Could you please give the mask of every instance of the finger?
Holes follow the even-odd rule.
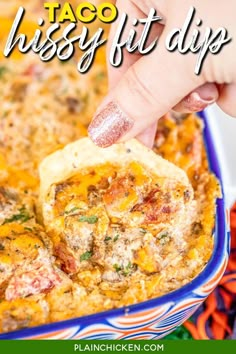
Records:
[[[149,127],[143,132],[137,136],[137,139],[142,143],[148,147],[151,148],[153,147],[155,139],[157,127],[157,122],[156,122]]]
[[[142,58],[132,66],[122,78],[107,99],[111,102],[97,115],[96,115],[89,128],[89,134],[92,140],[98,145],[104,147],[111,145],[119,141],[127,140],[138,135],[149,126],[154,123],[180,101],[189,93],[204,83],[203,78],[194,74],[195,60],[195,56],[190,54],[183,56],[177,52],[168,52],[165,48],[165,44],[162,39],[167,37],[164,33],[158,47],[152,53],[147,56]]]
[[[227,114],[231,116],[236,117],[236,99],[235,101],[236,93],[236,84],[227,84],[229,85],[225,85],[221,92],[220,96],[217,102],[217,103],[222,110]]]
[[[130,66],[129,62],[134,62],[141,57],[135,53],[132,55],[125,50],[122,64],[120,67],[113,67],[110,63],[110,56],[111,50],[118,27],[123,13],[129,14],[127,20],[126,27],[125,25],[121,40],[123,40],[128,37],[130,30],[132,26],[132,20],[135,18],[143,18],[144,14],[135,4],[130,1],[124,0],[119,0],[115,3],[119,11],[118,17],[114,24],[111,27],[109,38],[107,44],[107,55],[108,71],[109,85],[109,89],[112,89],[116,85],[123,73],[127,71],[128,67]],[[140,36],[142,28],[140,27],[136,28],[137,35]],[[131,17],[130,13],[132,15],[132,19]]]
[[[188,95],[179,103],[172,109],[177,112],[184,113],[198,112],[203,110],[209,106],[210,105],[216,102],[219,97],[219,92],[218,88],[215,84],[211,83],[207,83],[199,87],[191,93]]]
[[[118,0],[117,3],[117,8],[120,10],[118,18],[111,28],[107,45],[107,59],[108,67],[109,89],[112,89],[119,81],[122,76],[128,69],[132,65],[142,57],[138,52],[130,53],[125,49],[123,52],[123,59],[121,67],[113,67],[110,63],[110,56],[111,50],[120,20],[123,13],[132,14],[132,16],[128,15],[127,23],[122,34],[122,40],[126,40],[130,34],[130,30],[133,29],[136,31],[136,40],[140,39],[144,28],[144,26],[140,23],[133,27],[133,20],[146,18],[150,8],[145,12],[147,8],[143,8],[145,1],[142,1],[138,7],[135,2],[124,0]],[[152,27],[147,40],[146,47],[148,47],[156,38],[160,37],[163,30],[163,25],[156,23]]]

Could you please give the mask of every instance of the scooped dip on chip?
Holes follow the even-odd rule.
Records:
[[[135,140],[105,149],[98,148],[87,138],[83,138],[46,158],[40,166],[41,192],[41,205],[43,218],[46,229],[53,241],[55,254],[62,270],[71,276],[76,276],[85,287],[84,272],[94,279],[94,285],[110,299],[116,300],[116,306],[137,302],[136,296],[146,299],[165,293],[173,286],[172,279],[178,274],[174,287],[178,286],[186,281],[186,254],[189,248],[188,242],[196,215],[196,205],[193,189],[185,172],[148,149]]]

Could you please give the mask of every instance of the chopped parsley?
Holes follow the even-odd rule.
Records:
[[[25,230],[31,232],[33,232],[33,229],[28,227],[24,227]]]
[[[130,275],[131,272],[133,268],[133,266],[131,262],[130,261],[126,267],[124,267],[123,271],[123,275],[126,276]]]
[[[169,232],[166,232],[159,234],[158,238],[161,239],[167,238],[169,236],[168,233]]]
[[[9,218],[5,219],[2,225],[3,225],[17,221],[21,221],[19,222],[23,223],[27,221],[31,218],[28,211],[27,211],[25,207],[23,207],[19,209],[19,213],[16,214]]]
[[[162,231],[164,232],[162,232],[158,235],[158,239],[159,239],[161,245],[165,245],[166,243],[170,241],[170,236],[168,232]]]
[[[116,272],[120,272],[122,270],[122,266],[121,268],[118,264],[114,264],[113,267],[116,271]]]
[[[135,267],[130,261],[127,265],[128,266],[123,267],[118,265],[119,264],[114,264],[113,267],[116,271],[117,273],[121,272],[122,275],[126,277],[126,276],[130,275],[132,271]]]
[[[94,224],[98,222],[98,217],[96,216],[87,216],[89,217],[85,216],[83,216],[79,218],[79,222],[87,222],[89,224]]]
[[[144,235],[147,233],[147,230],[146,230],[142,228],[140,228],[140,233]]]
[[[105,242],[107,242],[111,240],[112,240],[112,238],[107,236],[106,238],[105,236]]]
[[[80,209],[77,207],[72,208],[71,210],[67,211],[64,212],[65,215],[68,215],[73,213],[78,210]]]
[[[92,252],[88,251],[86,252],[80,256],[80,261],[83,262],[81,261],[86,261],[90,259],[92,256]]]
[[[120,235],[119,234],[115,235],[115,236],[113,240],[115,242],[119,239]]]

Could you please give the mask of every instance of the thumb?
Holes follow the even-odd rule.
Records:
[[[183,56],[177,52],[168,52],[163,41],[166,37],[163,32],[162,40],[155,51],[139,60],[129,68],[117,85],[104,100],[105,103],[100,107],[91,124],[88,131],[90,136],[94,143],[101,147],[107,147],[117,142],[124,141],[137,136],[147,128],[154,124],[159,118],[165,114],[188,94],[203,83],[201,76],[194,75],[194,69],[196,58],[192,53]]]

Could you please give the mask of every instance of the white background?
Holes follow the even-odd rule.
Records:
[[[208,121],[210,126],[218,156],[222,174],[223,178],[226,200],[229,207],[236,201],[236,118],[233,118],[225,114],[215,105],[213,105],[206,110]]]

